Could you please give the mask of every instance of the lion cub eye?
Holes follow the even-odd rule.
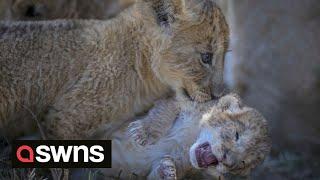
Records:
[[[236,141],[238,141],[239,137],[239,133],[237,131],[236,133]]]
[[[212,63],[213,53],[207,53],[209,52],[205,53],[201,53],[201,59],[202,63],[212,65]]]

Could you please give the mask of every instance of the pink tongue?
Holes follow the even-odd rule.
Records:
[[[206,168],[212,165],[216,165],[218,164],[218,160],[217,159],[212,152],[210,144],[207,142],[199,146],[199,148],[197,152],[199,153],[200,159],[201,159],[199,164],[200,164],[205,168]]]
[[[204,155],[204,160],[207,166],[212,165],[216,165],[217,164],[217,160],[215,156],[210,152],[206,151]]]

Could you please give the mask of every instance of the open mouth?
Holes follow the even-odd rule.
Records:
[[[210,166],[214,166],[218,165],[218,160],[214,154],[212,152],[210,144],[207,142],[204,143],[198,146],[195,150],[195,154],[198,165],[201,168],[208,168]]]

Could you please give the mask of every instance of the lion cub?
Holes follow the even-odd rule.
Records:
[[[129,178],[132,174],[148,177],[148,179],[171,179],[182,178],[189,171],[193,169],[197,169],[208,172],[212,176],[220,177],[227,173],[238,175],[246,175],[264,159],[270,150],[271,143],[268,135],[267,124],[266,120],[256,110],[242,105],[239,98],[234,95],[228,95],[221,98],[218,102],[214,101],[200,104],[192,102],[183,102],[180,107],[180,102],[171,99],[159,102],[144,118],[131,123],[129,126],[129,132],[130,138],[128,139],[126,134],[126,125],[111,136],[113,143],[113,168],[104,170],[106,175],[111,176],[116,175],[123,179]]]
[[[155,100],[161,99],[175,92],[179,94],[185,94],[197,102],[210,100],[214,96],[220,96],[219,90],[223,83],[224,57],[228,44],[228,27],[224,17],[218,6],[211,0],[139,0],[134,5],[127,9],[114,19],[107,21],[60,20],[54,21],[24,22],[0,22],[0,133],[17,137],[19,131],[32,129],[33,119],[44,119],[46,132],[50,139],[86,139],[102,124],[107,124],[112,129],[150,108]]]

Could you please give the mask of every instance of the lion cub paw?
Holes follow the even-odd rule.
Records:
[[[168,180],[175,180],[177,179],[176,170],[175,164],[172,158],[168,157],[165,157],[160,161],[158,169],[159,176],[161,179]]]
[[[141,146],[145,146],[147,144],[148,138],[148,134],[145,127],[143,122],[141,120],[137,120],[137,121],[130,123],[128,127],[128,134],[130,139],[135,143]]]

